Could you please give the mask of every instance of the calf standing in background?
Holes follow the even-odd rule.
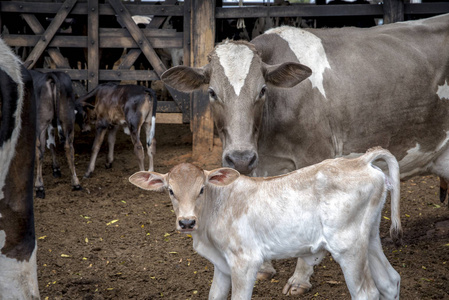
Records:
[[[265,260],[301,257],[310,265],[318,264],[328,250],[342,268],[348,288],[353,299],[399,299],[400,276],[392,267],[383,253],[379,233],[380,215],[389,189],[391,193],[391,236],[396,243],[400,242],[402,235],[399,210],[400,193],[399,166],[393,154],[381,148],[375,148],[355,159],[339,158],[322,162],[287,174],[274,177],[258,178],[242,176],[234,169],[222,168],[211,171],[206,171],[190,164],[179,164],[166,174],[139,171],[130,177],[130,182],[143,189],[159,191],[164,189],[168,190],[177,217],[176,230],[192,234],[194,249],[214,264],[214,277],[208,299],[226,299],[232,285],[232,299],[250,299],[257,272]],[[390,174],[386,175],[379,169],[371,164],[378,159],[385,160]]]
[[[60,141],[64,143],[64,148],[71,174],[71,183],[74,190],[82,190],[75,169],[73,140],[74,140],[75,115],[76,107],[72,86],[71,78],[66,74],[62,72],[52,72],[44,73],[32,70],[31,71],[35,88],[35,93],[38,105],[37,142],[37,171],[35,183],[36,197],[45,198],[45,192],[42,173],[43,159],[46,145],[51,150],[53,162],[53,177],[60,177],[61,175],[59,164],[56,157],[55,148],[56,148],[55,141],[54,128],[57,127]]]
[[[156,150],[156,142],[154,138],[155,130],[157,101],[156,96],[153,90],[140,85],[120,85],[113,83],[107,83],[99,85],[92,91],[77,100],[86,110],[93,109],[90,113],[94,114],[96,118],[95,124],[96,128],[96,133],[89,165],[84,177],[87,178],[91,176],[95,168],[96,159],[107,130],[109,129],[108,139],[109,151],[106,164],[106,168],[111,168],[114,157],[114,146],[117,132],[119,125],[124,126],[125,132],[130,135],[134,148],[134,152],[138,159],[139,169],[144,171],[144,152],[140,137],[140,131],[143,124],[146,135],[146,145],[149,158],[149,170],[153,171],[153,156]],[[85,123],[89,122],[89,112],[85,114]],[[89,124],[85,124],[84,128],[88,128]]]
[[[33,199],[33,181],[36,144],[36,105],[33,92],[33,82],[29,73],[5,43],[0,38],[0,299],[7,299],[22,300],[39,299],[36,256],[37,252],[37,247],[34,224]]]

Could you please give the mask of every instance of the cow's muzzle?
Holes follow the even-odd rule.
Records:
[[[229,153],[224,155],[223,162],[223,166],[232,168],[238,171],[243,174],[249,174],[257,165],[258,161],[258,157],[257,152],[249,150],[245,150],[243,151],[233,151]]]
[[[178,224],[181,229],[181,231],[191,231],[195,229],[196,221],[195,219],[180,219],[178,222]]]

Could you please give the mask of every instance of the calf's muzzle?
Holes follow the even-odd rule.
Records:
[[[196,223],[196,220],[192,219],[182,219],[178,221],[180,227],[184,230],[188,230],[193,229]]]

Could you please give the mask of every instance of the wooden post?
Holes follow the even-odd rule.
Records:
[[[88,91],[90,91],[97,87],[99,82],[99,9],[98,0],[88,0]]]
[[[190,62],[192,67],[202,67],[208,63],[207,55],[214,49],[215,35],[215,1],[191,0],[191,55]],[[193,117],[191,126],[193,133],[193,152],[192,156],[194,160],[198,160],[206,152],[212,151],[213,145],[213,138],[214,126],[209,103],[209,99],[206,91],[197,91],[192,94],[192,115]]]
[[[404,2],[401,0],[385,0],[383,4],[384,16],[384,24],[394,23],[397,22],[404,21]]]

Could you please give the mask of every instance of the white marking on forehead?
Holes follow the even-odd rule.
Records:
[[[233,88],[237,96],[239,95],[242,87],[249,72],[250,67],[254,54],[247,46],[244,45],[227,42],[217,47],[215,51],[224,70],[225,74]]]
[[[266,31],[266,34],[277,34],[287,42],[301,64],[308,66],[312,71],[312,75],[307,79],[311,81],[313,87],[319,88],[318,89],[325,98],[326,96],[323,84],[323,74],[327,68],[331,69],[323,46],[319,37],[309,32],[298,28],[288,27],[278,27]]]
[[[445,85],[438,86],[438,89],[437,94],[440,99],[445,99],[449,100],[449,86],[447,80],[446,80],[444,84]]]

